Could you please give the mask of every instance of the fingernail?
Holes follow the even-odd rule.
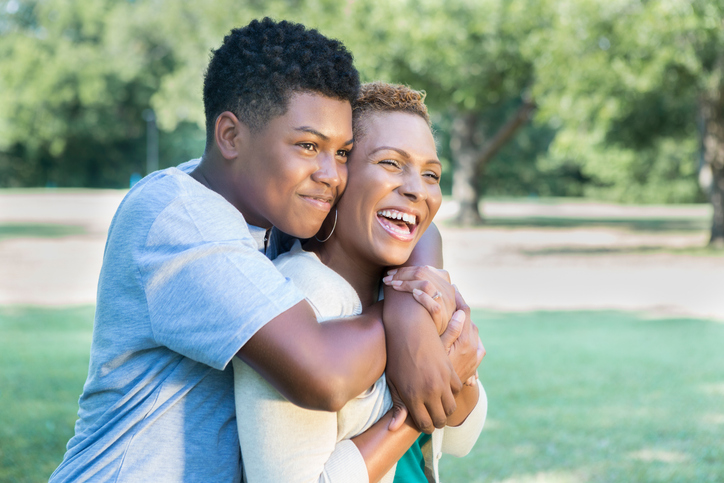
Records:
[[[402,285],[403,281],[399,280],[394,280],[389,283],[394,287],[400,287]]]
[[[390,429],[394,424],[396,420],[396,418],[397,417],[393,416],[389,424],[387,429],[390,430]]]
[[[397,273],[398,269],[392,269],[387,272],[388,275],[393,275]]]
[[[413,296],[418,297],[422,294],[422,290],[414,288],[412,292],[413,294]]]
[[[461,310],[458,310],[453,314],[452,319],[458,322],[464,322],[465,318],[465,312]]]
[[[382,279],[383,283],[388,284],[391,282],[393,277],[390,274]]]

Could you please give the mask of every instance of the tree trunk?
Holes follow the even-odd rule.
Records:
[[[713,214],[710,241],[709,243],[711,246],[724,247],[724,169],[720,166],[712,166],[712,180],[710,198],[713,208]]]
[[[701,112],[705,123],[703,144],[704,152],[704,160],[712,172],[712,180],[709,195],[713,210],[713,215],[710,240],[710,245],[717,246],[724,246],[724,84],[719,89],[704,98],[701,103]]]
[[[477,114],[470,112],[457,117],[452,125],[450,147],[454,160],[453,183],[453,198],[459,205],[459,210],[455,222],[464,226],[478,225],[484,223],[478,208],[478,203],[480,196],[476,166],[477,156],[477,143],[475,138],[477,134]]]
[[[500,149],[512,139],[516,133],[529,119],[536,106],[534,100],[526,99],[512,117],[481,147],[481,135],[477,128],[477,113],[467,113],[456,118],[452,127],[450,147],[455,161],[453,177],[453,199],[459,203],[459,211],[455,221],[459,224],[465,226],[478,225],[484,222],[478,208],[478,203],[481,196],[479,178],[487,165]]]

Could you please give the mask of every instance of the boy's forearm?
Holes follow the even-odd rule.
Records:
[[[346,402],[360,394],[374,383],[383,372],[386,364],[385,335],[381,320],[381,307],[378,303],[360,316],[318,323],[311,309],[306,302],[302,302],[262,327],[242,348],[237,355],[254,369],[290,401],[299,406],[311,409],[338,411]]]

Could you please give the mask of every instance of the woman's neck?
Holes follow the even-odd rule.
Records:
[[[314,252],[326,266],[330,268],[343,277],[357,292],[363,307],[367,307],[377,302],[379,295],[379,285],[384,267],[372,263],[361,257],[355,256],[350,252],[344,249],[335,237],[324,243],[312,239],[305,245],[305,249]]]

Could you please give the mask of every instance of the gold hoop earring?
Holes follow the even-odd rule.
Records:
[[[332,235],[336,227],[338,214],[337,209],[335,209],[335,218],[334,222],[333,227],[330,233],[324,240],[320,240],[316,235],[314,237],[316,241],[323,243],[327,241]]]

